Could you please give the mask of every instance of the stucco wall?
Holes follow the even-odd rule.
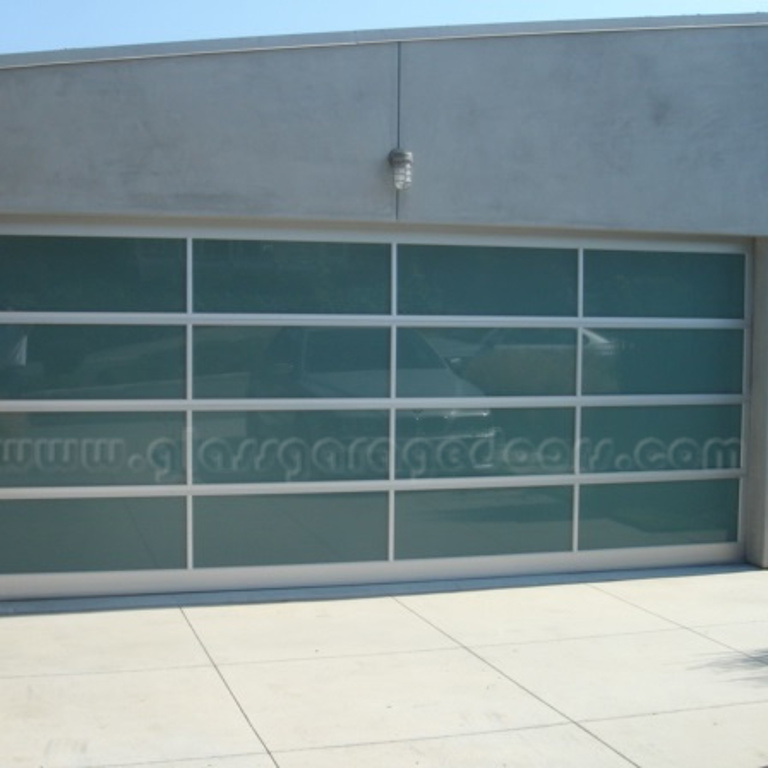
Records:
[[[442,223],[750,235],[768,234],[768,78],[768,25],[603,31],[376,42],[232,53],[217,53],[40,66],[0,64],[0,213],[218,216],[325,221]],[[398,126],[401,144],[415,153],[415,185],[396,202],[386,163],[387,152],[398,143]]]
[[[768,28],[624,32],[404,44],[403,49],[403,140],[418,160],[418,182],[401,207],[403,219],[427,221],[585,227],[650,231],[714,232],[753,234],[766,231],[768,200]]]
[[[385,220],[394,217],[395,204],[385,152],[396,142],[396,47],[329,48],[120,61],[0,70],[0,210],[7,212],[234,216],[320,219]]]

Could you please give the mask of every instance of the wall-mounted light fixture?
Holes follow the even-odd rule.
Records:
[[[413,159],[413,153],[399,148],[391,150],[388,157],[389,163],[393,170],[394,187],[399,191],[408,189],[412,183]]]

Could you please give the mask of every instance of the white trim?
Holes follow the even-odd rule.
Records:
[[[572,485],[572,531],[571,550],[575,553],[579,552],[580,523],[581,491],[581,482],[578,476]],[[578,465],[578,455],[575,460]]]
[[[742,395],[609,395],[605,396],[597,395],[585,395],[582,399],[583,407],[622,406],[644,406],[665,405],[674,406],[697,405],[737,405],[743,403],[744,399]]]
[[[150,61],[158,59],[216,56],[260,52],[289,51],[306,49],[339,48],[415,42],[423,43],[462,40],[511,39],[523,37],[681,31],[759,28],[768,25],[768,13],[724,13],[697,15],[680,14],[644,17],[598,18],[411,27],[390,29],[370,29],[351,31],[330,31],[152,43],[140,43],[55,50],[20,51],[2,54],[0,58],[0,69],[14,69],[136,61]]]
[[[744,329],[749,325],[746,320],[686,318],[623,318],[558,316],[554,317],[534,316],[520,316],[510,317],[463,315],[454,316],[382,315],[293,315],[259,314],[119,313],[27,312],[9,311],[0,313],[0,325],[107,325],[130,326],[172,326],[183,327],[188,323],[202,328],[237,326],[260,327],[294,327],[298,326],[321,327],[355,326],[376,328],[389,327],[394,323],[398,328],[450,328],[454,327],[483,328],[561,329],[566,330],[585,329],[688,329],[699,330]]]
[[[24,500],[29,499],[46,500],[50,499],[105,498],[153,498],[176,497],[183,498],[187,491],[187,486],[183,483],[174,486],[166,485],[148,486],[144,485],[126,486],[110,485],[88,486],[50,486],[28,487],[6,487],[0,488],[0,500]]]
[[[739,479],[745,476],[745,470],[740,468],[716,470],[712,469],[692,470],[676,470],[652,472],[613,472],[581,474],[578,481],[581,485],[593,485],[655,483]]]
[[[461,25],[305,33],[157,43],[144,43],[43,51],[25,51],[3,54],[0,58],[0,70],[20,70],[77,65],[112,64],[126,62],[218,56],[238,54],[388,45],[453,41],[472,41],[632,33],[658,33],[687,31],[761,28],[768,25],[765,13],[742,13],[738,14],[678,15],[654,17],[609,18]]]
[[[573,465],[574,481],[572,485],[572,536],[571,547],[573,552],[579,552],[580,520],[580,494],[582,427],[583,403],[583,377],[584,367],[583,362],[584,334],[581,328],[577,332],[576,371],[576,393],[577,401],[574,407],[574,432]],[[585,249],[581,246],[578,251],[577,296],[577,314],[579,323],[583,320],[585,300]]]
[[[9,311],[0,313],[0,324],[50,325],[109,325],[132,326],[176,326],[183,327],[187,321],[187,313],[138,313],[74,312],[47,312]]]
[[[186,561],[188,570],[192,570],[194,566],[194,501],[193,497],[194,451],[193,410],[194,392],[194,351],[192,318],[194,297],[193,241],[190,237],[186,239],[186,310],[187,318],[186,333],[185,388],[186,396],[184,445],[185,449],[185,476],[186,496],[185,500],[186,510],[185,520],[186,538]]]
[[[493,408],[516,409],[539,408],[614,407],[723,405],[741,405],[747,403],[743,395],[587,395],[580,398],[576,395],[561,396],[524,396],[457,398],[398,398],[394,406],[396,410],[462,409]],[[194,400],[194,412],[313,411],[343,410],[348,411],[375,410],[388,410],[394,405],[389,398],[358,398],[347,400],[336,398],[298,399],[202,399]],[[139,412],[146,413],[186,411],[190,405],[186,399],[170,400],[148,400],[0,400],[0,411],[7,412],[38,413],[63,412],[92,413],[97,412]]]
[[[0,400],[0,412],[22,412],[33,413],[56,412],[80,412],[84,413],[103,412],[177,412],[186,410],[186,399],[164,400],[76,400]]]
[[[495,488],[570,486],[576,483],[583,485],[592,485],[660,483],[738,479],[744,476],[744,469],[730,469],[726,470],[702,470],[643,472],[612,472],[576,475],[572,474],[504,475],[481,477],[423,478],[402,479],[395,481],[395,490],[400,492],[457,489],[469,490]]]
[[[355,480],[243,483],[197,483],[172,485],[98,486],[72,486],[6,487],[0,488],[0,500],[80,498],[159,497],[192,495],[199,496],[284,495],[385,492],[391,489],[398,492],[419,492],[437,490],[469,490],[536,487],[570,486],[577,482],[582,485],[661,483],[740,479],[746,475],[743,468],[716,470],[712,469],[645,472],[612,472],[576,475],[572,473],[561,474],[470,476]]]
[[[561,316],[555,317],[531,316],[502,317],[488,316],[430,316],[402,315],[398,318],[398,327],[412,328],[473,327],[486,328],[561,329],[565,330],[582,329],[687,329],[700,330],[723,329],[743,329],[746,325],[745,320],[685,318],[625,318]]]
[[[446,580],[540,574],[569,573],[622,569],[725,564],[741,562],[744,548],[734,543],[527,554],[478,558],[454,558],[384,562],[325,564],[321,565],[202,568],[192,571],[187,570],[0,575],[0,589],[5,599],[13,600],[44,597],[133,594],[225,590],[265,589],[354,584],[391,584],[429,580]]]
[[[396,434],[397,428],[397,410],[395,406],[397,390],[397,327],[394,321],[397,317],[398,295],[398,261],[397,244],[392,242],[390,252],[390,276],[391,314],[392,322],[390,326],[389,391],[389,435],[390,435],[388,456],[389,464],[389,482],[391,486],[388,492],[388,537],[387,548],[389,561],[394,561],[395,557],[396,535],[396,518],[395,495],[393,484],[396,478],[397,450]]]
[[[107,222],[99,218],[47,217],[43,220],[19,214],[15,215],[0,215],[0,235],[30,235],[101,237],[149,237],[165,239],[260,240],[295,242],[386,243],[396,242],[405,245],[470,245],[496,247],[535,247],[577,250],[576,242],[585,249],[718,253],[745,253],[751,241],[747,238],[698,234],[666,235],[627,233],[588,233],[577,231],[550,232],[513,229],[499,232],[499,228],[457,227],[436,224],[408,226],[400,222],[361,226],[358,222],[344,226],[288,221],[281,225],[242,221],[216,222],[178,221],[163,223],[153,219]]]

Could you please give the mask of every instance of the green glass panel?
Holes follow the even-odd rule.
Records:
[[[742,318],[744,314],[744,255],[731,253],[699,253],[600,250],[585,252],[585,315],[601,317],[675,317],[706,318]]]
[[[0,573],[37,573],[171,569],[186,567],[186,504],[183,498],[114,498],[102,499],[0,500]]]
[[[610,485],[586,485],[581,487],[580,506],[579,547],[584,550],[673,545],[704,544],[736,541],[738,528],[739,480],[708,480],[704,481],[656,483],[637,483]]]
[[[575,395],[576,363],[576,331],[556,329],[483,328],[400,328],[397,333],[397,395],[403,397],[543,396]]]
[[[583,472],[632,472],[739,468],[741,461],[741,408],[737,406],[676,406],[672,407],[621,407],[585,408],[582,413],[581,467]]]
[[[541,552],[569,551],[572,545],[572,489],[568,487],[532,487],[527,488],[402,492],[395,495],[396,521],[396,559],[485,556]]]
[[[557,316],[575,315],[577,310],[577,251],[572,249],[520,248],[463,246],[404,245],[398,248],[398,313],[413,315]]]
[[[282,326],[238,327],[198,327],[194,329],[195,397],[228,398],[271,398],[388,397],[390,383],[390,330],[385,328],[325,327],[288,327]]]
[[[380,244],[257,241],[201,240],[194,243],[194,306],[196,311],[221,313],[390,314],[390,245]]]
[[[387,479],[389,462],[388,415],[387,411],[249,411],[196,413],[193,418],[195,463],[194,468],[196,482],[211,483],[278,482],[378,479]]]
[[[113,399],[182,398],[185,394],[185,329],[179,327],[110,325],[31,325],[23,328],[25,354],[15,359],[15,364],[7,367],[0,366],[0,399]],[[0,361],[4,352],[0,347]]]
[[[196,567],[219,567],[376,561],[388,559],[388,499],[385,493],[364,493],[342,494],[328,494],[201,497],[194,501],[194,558]]]
[[[183,312],[186,307],[186,249],[184,240],[129,238],[23,236],[0,236],[0,311],[11,309],[20,311],[125,312]]]
[[[183,447],[184,414],[173,413],[0,413],[0,487],[19,487],[176,484],[184,481],[182,459],[184,454]]]
[[[601,329],[584,331],[583,390],[585,394],[741,394],[742,388],[743,335],[741,330],[680,330]]]
[[[515,409],[466,408],[462,409],[427,409],[399,411],[396,419],[397,477],[427,477],[525,475],[567,473],[573,471],[574,413],[572,409]]]

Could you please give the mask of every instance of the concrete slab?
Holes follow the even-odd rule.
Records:
[[[752,658],[743,660],[743,663],[750,663],[761,662],[768,665],[768,627],[768,622],[753,622],[755,623],[732,624],[704,627],[696,630],[701,634],[738,651],[743,654],[747,654]],[[768,674],[768,666],[765,673]]]
[[[427,650],[456,647],[455,643],[391,598],[326,601],[184,609],[187,617],[216,663],[224,664],[276,660],[300,659]]]
[[[517,729],[563,722],[564,718],[467,652],[459,650],[434,651],[377,656],[225,666],[221,670],[231,689],[270,750],[295,750]]]
[[[119,611],[96,613],[5,617],[0,620],[0,677],[11,677],[159,669],[174,667],[209,666],[210,661],[181,612],[181,610]]]
[[[0,621],[0,767],[12,768],[323,768],[351,765],[441,768],[514,765],[666,768],[768,766],[768,619],[765,615],[766,572],[715,568],[707,574],[617,580],[611,573],[599,581],[500,588],[421,594],[407,584],[402,597],[377,596],[292,602],[95,612],[5,616]]]
[[[675,628],[673,624],[650,614],[619,599],[584,585],[559,585],[517,589],[504,589],[452,594],[419,595],[399,598],[400,602],[463,644],[475,646],[509,643],[524,643],[558,639],[630,633]]]
[[[733,768],[740,766],[757,768],[768,765],[768,702],[753,704],[673,713],[589,723],[586,727],[604,741],[628,756],[639,768]],[[768,685],[763,692],[768,695]]]
[[[159,763],[155,762],[138,765],[134,763],[117,766],[109,766],[109,768],[275,768],[275,761],[267,755],[252,754],[233,757],[213,757],[200,760],[185,760]]]
[[[326,749],[275,754],[275,758],[280,768],[338,768],[342,766],[364,766],[368,768],[392,768],[396,766],[417,766],[421,768],[466,768],[471,765],[486,768],[506,768],[513,765],[528,768],[586,768],[628,768],[632,764],[576,726],[564,725],[478,735]]]
[[[752,570],[729,573],[652,579],[642,579],[595,584],[596,588],[650,611],[663,618],[688,626],[702,626],[727,623],[768,621],[768,570]]]
[[[733,667],[733,652],[686,629],[653,633],[561,641],[527,645],[510,645],[479,648],[477,653],[536,695],[570,717],[581,721],[768,700],[768,688],[765,684],[765,668]]]
[[[0,688],[0,752],[3,765],[12,768],[101,768],[114,765],[157,762],[266,752],[214,669],[186,669],[128,673],[5,679]]]

